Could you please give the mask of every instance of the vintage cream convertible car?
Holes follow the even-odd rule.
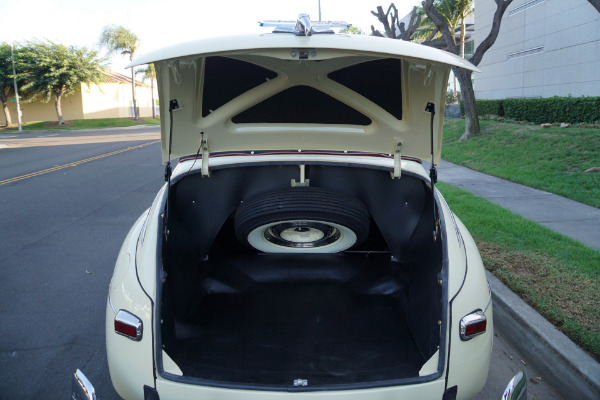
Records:
[[[446,88],[451,67],[477,70],[473,65],[454,55],[413,43],[358,35],[332,34],[303,14],[294,26],[277,23],[274,33],[202,40],[170,47],[138,58],[132,65],[155,63],[160,97],[163,158],[166,182],[151,206],[133,226],[120,251],[109,290],[106,314],[106,343],[111,379],[118,394],[126,399],[291,399],[295,400],[468,399],[476,395],[486,382],[493,338],[492,299],[479,253],[471,236],[435,188],[436,166],[440,160]],[[73,378],[74,398],[93,398],[93,387],[80,370]],[[434,166],[426,172],[420,159],[432,160]],[[171,159],[179,159],[172,171]]]

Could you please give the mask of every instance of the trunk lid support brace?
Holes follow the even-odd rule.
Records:
[[[430,178],[433,212],[434,223],[433,240],[436,241],[437,239],[438,231],[437,214],[435,198],[435,184],[437,181],[437,170],[434,163],[434,134],[433,129],[435,113],[435,104],[429,101],[426,106],[425,111],[431,114],[430,126],[431,148],[431,159]]]

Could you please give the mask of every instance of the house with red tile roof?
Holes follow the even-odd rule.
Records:
[[[82,84],[80,89],[73,93],[62,98],[61,105],[64,120],[107,118],[125,118],[134,116],[133,109],[131,77],[109,70],[105,70],[105,79],[100,85],[92,84],[88,85]],[[53,100],[45,103],[38,99],[31,102],[21,101],[20,106],[22,114],[22,122],[41,121],[57,121],[57,116]],[[140,117],[152,117],[152,89],[150,85],[136,80],[136,100]],[[13,121],[17,120],[16,102],[12,99],[9,103],[9,109]],[[0,112],[0,125],[6,125],[4,114]],[[156,92],[153,99],[159,99]]]

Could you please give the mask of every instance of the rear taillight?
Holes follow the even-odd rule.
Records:
[[[487,320],[485,314],[480,310],[479,310],[467,315],[461,319],[460,324],[460,336],[461,340],[465,341],[469,340],[478,335],[485,333],[487,325]]]
[[[129,338],[136,341],[142,340],[143,326],[141,319],[129,312],[125,310],[120,310],[115,317],[114,322],[114,328],[116,333]]]

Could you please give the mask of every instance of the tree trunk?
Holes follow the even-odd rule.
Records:
[[[58,119],[59,126],[60,124],[61,126],[64,122],[61,107],[61,101],[62,93],[55,95],[55,107]]]
[[[7,127],[11,125],[12,123],[12,121],[9,109],[8,108],[8,102],[4,101],[2,101],[2,104],[6,122],[6,125]]]
[[[599,12],[600,12],[600,0],[588,0],[591,5]]]
[[[156,119],[155,110],[154,89],[154,79],[152,76],[151,81],[151,89],[152,107],[152,118],[155,119]]]
[[[138,117],[138,113],[136,101],[135,80],[135,74],[133,66],[131,69],[132,79],[132,95],[134,114],[135,119],[137,122],[139,115]]]
[[[455,101],[458,100],[457,87],[457,79],[455,75],[453,73],[453,98]]]
[[[465,131],[459,140],[465,140],[480,132],[480,128],[478,116],[475,103],[475,98],[473,86],[471,78],[472,71],[458,68],[453,68],[453,72],[457,77],[459,81],[464,108],[465,124]]]
[[[471,79],[472,72],[462,69],[452,68],[459,81],[465,112],[465,133],[461,136],[460,140],[464,140],[480,132],[480,130],[475,101],[473,86]],[[489,34],[478,46],[470,60],[476,66],[479,64],[484,54],[494,43],[499,33],[502,17],[507,7],[511,4],[513,0],[495,0],[496,6],[491,29]],[[446,20],[441,15],[434,6],[434,0],[426,0],[422,2],[424,11],[441,33],[450,53],[458,54],[460,50],[456,48],[456,44],[454,36],[454,32],[451,33]],[[591,2],[596,0],[588,0]]]

